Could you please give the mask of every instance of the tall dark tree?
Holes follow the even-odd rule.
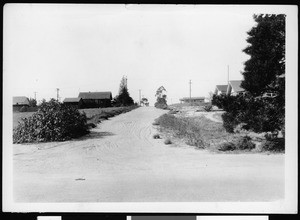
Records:
[[[281,14],[275,15],[262,14],[258,15],[254,15],[254,20],[258,24],[247,33],[249,36],[247,40],[249,46],[242,51],[251,56],[249,60],[245,62],[245,66],[243,74],[245,76],[241,86],[247,91],[256,96],[262,95],[266,92],[279,93],[283,92],[285,71],[285,15]]]
[[[119,91],[119,95],[115,97],[115,99],[116,105],[121,106],[129,106],[134,104],[134,102],[132,98],[130,97],[127,86],[127,79],[124,75],[121,80]]]

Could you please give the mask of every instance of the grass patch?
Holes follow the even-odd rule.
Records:
[[[164,143],[164,144],[168,145],[173,143],[172,142],[169,138],[165,140]]]
[[[160,139],[161,138],[159,134],[154,134],[153,137],[155,139]]]
[[[200,148],[204,148],[210,145],[212,140],[216,141],[217,140],[223,140],[228,135],[223,127],[221,123],[214,122],[204,117],[183,118],[177,117],[173,115],[168,114],[164,114],[157,119],[161,131],[166,130],[173,133],[175,137],[181,138],[185,140],[188,145],[195,146]]]

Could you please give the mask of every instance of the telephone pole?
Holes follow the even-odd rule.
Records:
[[[189,84],[189,92],[190,104],[191,102],[191,85],[192,83],[190,79]]]
[[[229,64],[227,67],[227,80],[229,86]]]
[[[57,90],[57,101],[59,101],[59,88],[55,89]]]
[[[139,104],[141,107],[141,89],[139,89]]]
[[[36,102],[36,93],[38,92],[34,92],[34,98]]]

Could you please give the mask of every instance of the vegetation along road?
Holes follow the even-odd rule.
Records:
[[[272,201],[284,198],[284,154],[263,154],[253,153],[235,154],[213,153],[203,150],[198,150],[190,146],[177,144],[165,145],[163,139],[153,139],[153,135],[157,132],[152,124],[154,120],[167,111],[150,107],[141,107],[130,112],[122,114],[101,123],[88,135],[80,139],[63,142],[19,145],[14,145],[14,198],[16,202],[137,202],[141,201],[150,202],[206,202],[215,201],[219,202],[228,201]]]

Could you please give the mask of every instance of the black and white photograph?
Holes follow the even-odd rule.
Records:
[[[291,5],[167,5],[125,4],[29,4],[5,4],[3,11],[3,210],[22,212],[108,212],[237,213],[297,213],[298,87],[298,7]]]

